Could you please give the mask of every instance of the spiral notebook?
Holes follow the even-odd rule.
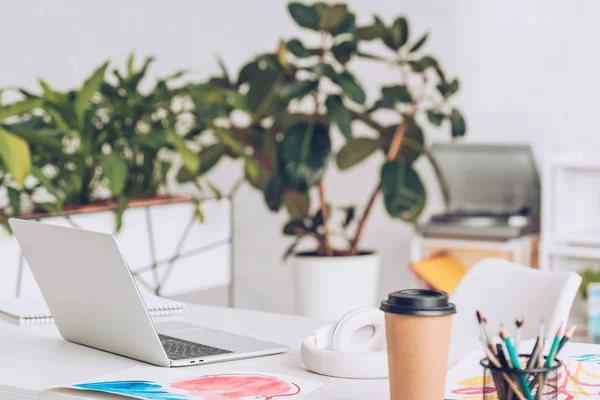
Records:
[[[36,325],[53,324],[54,321],[46,304],[42,298],[35,298],[24,297],[20,298],[14,298],[0,299],[0,314],[8,317],[19,325]],[[170,316],[183,314],[186,304],[182,302],[160,297],[146,291],[141,291],[146,306],[151,317]]]

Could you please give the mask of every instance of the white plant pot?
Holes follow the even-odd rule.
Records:
[[[377,305],[380,274],[380,257],[372,252],[356,256],[338,257],[328,257],[316,256],[303,253],[294,256],[292,262],[295,296],[296,314],[326,320],[337,320],[350,309]]]

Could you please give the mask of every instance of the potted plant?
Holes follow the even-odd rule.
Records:
[[[195,141],[199,133],[191,111],[193,105],[189,99],[189,83],[178,83],[184,73],[180,72],[156,80],[148,90],[142,89],[153,59],[148,57],[138,68],[132,53],[124,70],[114,69],[111,76],[106,76],[109,65],[106,61],[96,69],[79,88],[60,92],[41,79],[39,95],[20,88],[21,100],[0,106],[0,200],[0,222],[8,228],[7,219],[12,216],[40,219],[51,219],[55,222],[113,233],[120,231],[125,210],[129,207],[139,207],[127,214],[129,227],[120,238],[132,266],[143,267],[151,289],[159,290],[158,268],[173,264],[178,256],[178,244],[191,217],[200,211],[197,200],[169,194],[167,173],[177,167],[196,173],[200,167]],[[14,264],[16,270],[20,258],[18,247],[9,236],[3,235],[0,245],[6,265]],[[151,229],[151,220],[159,221],[165,212],[183,225],[180,232]],[[3,274],[4,282],[10,281],[8,267]],[[169,209],[157,207],[168,202]],[[8,295],[0,290],[0,296]]]
[[[377,16],[369,26],[356,26],[356,17],[345,4],[311,4],[289,3],[288,9],[295,22],[319,37],[319,46],[312,47],[295,38],[280,42],[277,51],[259,55],[242,67],[236,80],[222,67],[222,74],[196,86],[193,96],[197,117],[209,133],[199,154],[201,169],[197,174],[179,173],[179,180],[185,182],[204,178],[204,174],[223,157],[242,158],[247,181],[263,193],[267,205],[273,212],[285,208],[291,218],[282,231],[294,239],[284,257],[292,256],[298,313],[323,318],[336,319],[348,308],[376,304],[380,265],[377,253],[361,247],[361,240],[374,203],[380,196],[390,217],[411,223],[417,220],[425,205],[427,193],[413,162],[426,153],[424,134],[420,126],[425,122],[438,126],[448,124],[453,138],[463,136],[467,127],[461,113],[449,103],[459,87],[458,80],[447,78],[436,58],[422,53],[429,35],[424,34],[413,39],[406,19],[400,16],[387,25]],[[379,151],[384,154],[380,175],[375,177],[364,207],[334,206],[329,202],[325,174],[334,159],[339,169],[348,170]],[[385,64],[398,71],[398,81],[384,83],[377,98],[369,101],[359,81],[350,71],[355,58]],[[368,42],[381,41],[387,48],[387,54],[377,54],[368,50]],[[296,252],[297,247],[306,238],[315,242],[314,251]],[[332,149],[333,134],[341,134],[346,142],[338,151]],[[333,226],[332,214],[342,210],[341,226]]]

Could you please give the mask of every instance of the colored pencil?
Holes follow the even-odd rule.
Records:
[[[502,372],[502,376],[504,380],[505,380],[512,390],[520,400],[526,400],[519,388],[517,384],[513,381],[507,373]],[[498,368],[503,368],[500,362],[489,349],[484,349],[489,360],[492,364]],[[497,390],[498,392],[498,387]]]
[[[502,344],[498,343],[496,346],[498,358],[503,367],[510,368],[510,366],[508,362],[504,353]]]
[[[526,369],[530,369],[534,367],[538,359],[538,354],[540,351],[543,352],[544,334],[544,321],[542,318],[540,325],[539,334],[534,345],[532,352],[527,364]]]
[[[546,368],[550,367],[558,351],[559,346],[561,341],[562,328],[562,324],[558,329],[555,336],[550,350],[545,362],[544,367]]]
[[[562,338],[557,351],[557,354],[561,351],[564,346],[572,337],[577,327],[577,325],[573,325],[565,334],[563,338]]]
[[[507,333],[505,329],[501,326],[500,337],[504,342],[510,358],[513,364],[513,368],[517,370],[521,370],[519,359]],[[533,400],[533,398],[529,387],[527,383],[527,380],[523,374],[518,374],[519,379],[522,387],[526,396],[528,400]]]
[[[518,354],[519,354],[519,350],[521,338],[521,328],[525,322],[524,318],[520,318],[522,319],[518,319],[515,321],[516,329],[515,344],[514,346],[517,353]]]
[[[491,338],[487,329],[487,326],[484,319],[479,311],[476,311],[476,314],[480,329],[481,334],[483,338],[484,338],[486,342],[488,347],[494,355],[496,351]]]

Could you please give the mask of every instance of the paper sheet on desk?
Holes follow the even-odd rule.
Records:
[[[563,366],[559,371],[556,387],[558,392],[557,400],[587,400],[600,398],[600,345],[576,343],[567,343],[558,358],[563,361]],[[448,372],[446,380],[446,389],[445,398],[455,400],[476,400],[483,399],[484,382],[483,369],[479,363],[485,356],[484,351],[471,351],[457,365]],[[521,354],[529,352],[533,346],[534,341],[526,341],[520,349]],[[489,388],[490,392],[484,398],[489,399],[494,393],[495,389]],[[486,386],[493,386],[491,381]]]
[[[99,377],[89,381],[72,385],[72,389],[96,391],[121,395],[144,400],[230,400],[263,399],[267,400],[280,398],[299,399],[304,398],[321,387],[323,383],[278,374],[257,372],[213,373],[207,375],[207,369],[200,369],[192,367],[181,369],[150,367],[135,367],[130,369]]]

